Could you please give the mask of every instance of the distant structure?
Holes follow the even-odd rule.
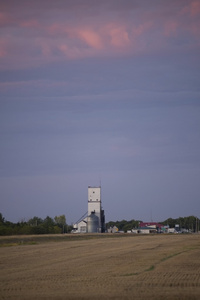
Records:
[[[155,222],[140,222],[139,224],[139,228],[146,228],[144,227],[152,228],[156,228],[158,232],[159,231],[162,229],[163,225],[159,223]]]
[[[164,232],[168,232],[168,228],[159,223],[155,222],[140,222],[138,228],[135,228],[129,231],[128,233],[141,234],[160,233]]]
[[[88,212],[81,217],[73,227],[74,228],[73,232],[78,233],[101,233],[105,232],[105,219],[104,210],[102,209],[101,200],[101,186],[97,187],[94,187],[88,186]]]

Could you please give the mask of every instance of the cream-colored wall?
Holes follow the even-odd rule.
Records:
[[[91,212],[95,211],[95,215],[99,218],[99,228],[101,228],[101,188],[99,187],[88,187],[88,217],[91,213]]]

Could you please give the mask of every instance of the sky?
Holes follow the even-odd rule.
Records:
[[[14,222],[25,221],[35,216],[42,218],[65,214],[68,224],[75,223],[87,210],[87,186],[101,186],[102,205],[105,212],[106,222],[121,220],[163,221],[170,217],[175,218],[193,215],[200,218],[200,23],[200,0],[57,0],[37,0],[33,1],[21,0],[1,0],[0,5],[0,210],[6,220]]]

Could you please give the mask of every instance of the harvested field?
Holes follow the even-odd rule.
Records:
[[[200,234],[182,235],[110,235],[95,235],[76,237],[68,235],[56,238],[48,239],[29,237],[18,238],[0,238],[0,258],[0,299],[72,299],[182,299],[200,299]]]

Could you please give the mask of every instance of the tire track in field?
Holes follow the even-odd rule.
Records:
[[[149,267],[142,271],[130,273],[123,274],[120,276],[135,276],[143,274],[147,272],[149,272],[155,270],[156,267],[164,262],[165,262],[170,259],[175,258],[173,257],[178,256],[184,253],[190,252],[190,251],[198,249],[198,247],[195,247],[191,248],[177,252],[176,252],[165,257],[160,260],[152,265],[149,266]],[[151,251],[153,249],[152,247]]]

